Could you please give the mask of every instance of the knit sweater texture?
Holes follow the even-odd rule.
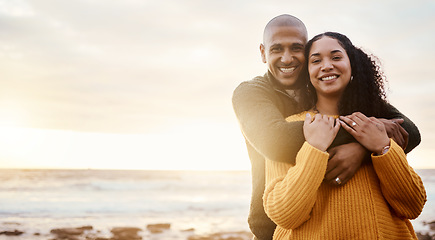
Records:
[[[233,107],[245,140],[252,168],[252,191],[251,202],[248,220],[250,228],[256,239],[263,240],[271,240],[276,226],[269,218],[264,211],[262,198],[265,186],[265,159],[271,159],[275,161],[291,163],[293,164],[297,153],[304,143],[304,138],[302,128],[304,122],[289,122],[285,120],[287,117],[300,112],[295,99],[295,95],[290,95],[269,72],[262,76],[258,76],[249,81],[242,82],[234,91],[232,99]],[[392,106],[390,106],[390,112],[386,113],[384,117],[388,119],[395,118],[402,118],[405,120],[402,125],[409,134],[409,144],[404,152],[409,152],[420,143],[420,136],[418,128],[414,125],[412,121]],[[354,141],[353,137],[344,130],[340,129],[339,133],[331,146],[335,146]]]
[[[266,160],[266,189],[263,197],[265,210],[268,216],[278,225],[274,233],[273,239],[303,239],[318,240],[359,239],[363,240],[380,239],[418,239],[409,220],[417,218],[421,212],[426,201],[426,193],[421,179],[407,162],[406,156],[402,148],[390,139],[390,149],[386,154],[378,156],[371,155],[372,162],[366,160],[350,181],[342,186],[334,186],[323,181],[329,156],[327,152],[321,151],[305,142],[296,157],[295,164]],[[286,121],[304,121],[306,112],[288,117]]]

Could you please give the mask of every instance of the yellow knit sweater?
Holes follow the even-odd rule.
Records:
[[[329,154],[317,149],[305,142],[297,155],[295,165],[270,160],[266,161],[266,189],[263,197],[265,210],[269,217],[278,225],[274,234],[274,239],[333,240],[359,239],[363,240],[380,239],[418,239],[409,220],[419,216],[426,201],[426,193],[421,179],[408,164],[404,153],[401,147],[391,140],[390,150],[386,154],[379,156],[371,155],[372,163],[363,164],[351,180],[342,186],[334,186],[323,181],[327,165]],[[288,117],[287,121],[304,121],[306,112]]]

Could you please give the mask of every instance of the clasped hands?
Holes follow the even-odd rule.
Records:
[[[395,119],[391,120],[368,117],[361,113],[357,112],[350,115],[341,117],[336,119],[325,115],[317,114],[313,117],[308,113],[304,123],[304,133],[306,141],[320,150],[326,151],[331,144],[337,134],[340,127],[342,127],[352,135],[358,142],[349,143],[332,148],[328,150],[330,156],[325,176],[325,180],[336,185],[336,178],[340,178],[340,183],[344,184],[351,179],[360,166],[366,156],[370,153],[381,154],[382,150],[385,146],[389,146],[390,137],[404,149],[408,143],[408,133],[400,125],[404,121],[401,119]]]

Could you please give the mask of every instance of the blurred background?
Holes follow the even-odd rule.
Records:
[[[265,73],[266,67],[261,61],[259,49],[264,27],[271,18],[284,13],[295,15],[306,24],[310,37],[324,31],[337,31],[346,35],[358,46],[380,58],[389,83],[389,98],[392,104],[414,121],[421,131],[422,143],[408,157],[413,168],[435,168],[435,128],[433,124],[435,99],[435,81],[433,72],[435,51],[435,0],[398,1],[388,0],[380,1],[368,0],[351,2],[342,0],[320,1],[244,1],[163,0],[159,1],[137,0],[113,1],[95,0],[60,1],[56,0],[0,0],[0,147],[0,168],[132,169],[199,170],[249,170],[250,166],[243,139],[231,106],[232,91],[241,82]]]

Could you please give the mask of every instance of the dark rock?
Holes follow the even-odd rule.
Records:
[[[190,236],[189,235],[188,240],[213,240],[213,239],[207,236],[201,236],[196,235],[192,236]]]
[[[170,229],[171,225],[172,224],[166,223],[161,223],[159,224],[151,224],[147,225],[147,229],[152,233],[160,233],[164,231],[162,230],[165,230]]]
[[[63,228],[53,229],[49,232],[56,235],[56,240],[78,240],[78,236],[82,235],[85,231],[91,230],[94,228],[91,226],[82,226],[84,227],[70,228]]]
[[[192,232],[196,230],[194,228],[191,228],[182,230],[180,231],[184,232]]]
[[[433,238],[427,233],[423,235],[423,234],[418,232],[416,233],[418,240],[432,240]]]
[[[111,231],[114,236],[110,239],[113,240],[140,240],[143,238],[137,234],[139,233],[137,232],[142,231],[142,229],[134,227],[116,227],[111,230]]]
[[[50,232],[57,235],[81,235],[87,230],[91,230],[94,228],[91,226],[82,226],[84,227],[72,228],[64,228],[52,229]]]
[[[435,221],[431,221],[433,222],[426,223],[428,226],[429,224],[429,226],[431,230],[435,230]]]
[[[15,231],[4,231],[0,232],[0,235],[13,236],[18,236],[24,233],[24,232],[17,230],[13,230]]]
[[[80,240],[82,239],[77,236],[72,236],[64,235],[62,236],[58,236],[55,238],[50,240]]]
[[[58,229],[53,229],[50,231],[52,234],[61,235],[80,235],[84,233],[84,230],[75,228],[60,228]]]

